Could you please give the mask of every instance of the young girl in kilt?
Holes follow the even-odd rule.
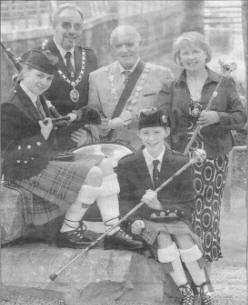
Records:
[[[95,238],[95,233],[87,231],[82,219],[88,208],[96,201],[103,220],[107,227],[114,225],[118,220],[119,213],[118,200],[119,185],[110,161],[103,156],[95,155],[88,156],[87,160],[69,161],[54,160],[58,153],[64,150],[65,141],[63,132],[70,128],[70,124],[60,127],[54,126],[47,102],[42,95],[49,87],[53,79],[58,59],[47,51],[33,50],[23,56],[23,68],[19,78],[7,101],[1,106],[1,146],[3,161],[3,172],[7,180],[29,191],[33,194],[59,207],[61,214],[65,214],[64,221],[57,238],[57,245],[61,247],[84,248]],[[110,234],[114,240],[131,248],[141,247],[141,242],[134,240],[118,227]],[[75,141],[80,144],[77,132],[71,134],[69,143]],[[48,206],[47,213],[52,211]],[[59,145],[62,138],[63,145]],[[74,115],[70,115],[71,120]]]
[[[198,237],[192,231],[191,224],[194,202],[194,197],[192,171],[190,167],[177,177],[166,187],[156,193],[155,190],[157,188],[187,162],[188,158],[177,152],[171,150],[165,143],[165,139],[169,134],[169,129],[167,125],[167,120],[161,111],[153,110],[149,111],[141,112],[139,122],[139,135],[144,147],[136,152],[121,159],[118,164],[117,173],[120,189],[119,199],[121,215],[124,215],[141,201],[145,203],[141,208],[136,211],[134,215],[130,217],[132,233],[140,236],[149,245],[155,249],[157,258],[160,263],[164,265],[177,286],[182,296],[181,305],[194,305],[194,293],[187,279],[183,266],[184,264],[198,289],[202,305],[208,305],[212,304],[209,292],[209,283],[202,257],[202,252]]]

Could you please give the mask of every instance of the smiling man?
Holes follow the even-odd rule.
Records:
[[[161,105],[156,105],[156,98],[160,88],[164,85],[168,85],[172,77],[171,72],[166,68],[152,64],[143,62],[140,56],[141,36],[134,27],[126,25],[121,25],[113,30],[110,39],[110,44],[113,57],[116,61],[95,71],[90,74],[89,105],[93,105],[102,114],[102,123],[100,129],[100,133],[102,140],[122,142],[124,144],[131,146],[136,149],[139,148],[141,141],[137,135],[138,117],[141,108],[150,108],[155,106],[159,108]]]
[[[97,68],[97,61],[95,53],[92,49],[80,46],[80,41],[79,41],[83,31],[83,14],[79,7],[72,4],[66,4],[59,6],[54,15],[53,22],[53,38],[43,43],[42,49],[49,50],[59,58],[58,71],[56,74],[51,86],[46,93],[46,97],[50,100],[57,109],[61,115],[65,115],[88,104],[88,79],[89,73]]]

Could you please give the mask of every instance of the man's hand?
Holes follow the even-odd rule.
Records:
[[[162,210],[162,208],[161,204],[157,198],[157,193],[153,190],[148,189],[141,199],[142,203],[143,202],[149,207],[156,210]]]
[[[53,128],[53,126],[52,119],[48,117],[46,119],[42,121],[43,120],[39,120],[38,122],[41,128],[41,133],[45,140],[47,140]]]
[[[204,127],[213,124],[218,123],[220,119],[218,113],[215,111],[207,111],[203,110],[201,113],[197,123],[202,127]]]
[[[131,232],[134,234],[139,235],[145,227],[144,221],[140,220],[137,220],[133,222],[131,226]]]
[[[109,132],[111,129],[109,126],[109,119],[105,118],[102,118],[100,127],[101,131],[101,134],[104,136],[106,136]]]
[[[72,141],[74,141],[77,145],[77,147],[79,147],[83,145],[89,144],[90,140],[89,139],[90,137],[88,133],[85,129],[81,128],[77,130],[72,133],[71,136]]]

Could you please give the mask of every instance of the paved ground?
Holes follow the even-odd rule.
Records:
[[[213,264],[211,275],[215,290],[213,294],[215,300],[214,305],[243,305],[247,304],[247,300],[246,291],[247,289],[246,280],[246,213],[247,213],[245,205],[245,191],[239,188],[232,188],[232,206],[230,212],[226,212],[222,209],[221,221],[222,245],[224,258],[220,261]],[[1,294],[0,305],[60,305],[65,304],[57,299],[54,295],[47,292],[43,293],[39,291],[30,289],[13,289]],[[107,305],[163,305],[161,304],[149,304],[144,301],[137,300],[134,304],[119,302],[118,301],[114,304],[104,304]]]

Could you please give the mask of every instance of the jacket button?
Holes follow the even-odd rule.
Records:
[[[31,149],[31,145],[27,145],[27,149]]]
[[[39,142],[36,142],[37,146],[41,146],[41,142],[37,141]]]
[[[26,164],[29,162],[26,160],[24,160],[23,163]]]
[[[21,150],[21,146],[19,144],[18,146],[18,150]]]
[[[20,160],[16,160],[16,161],[19,165],[21,162]]]

